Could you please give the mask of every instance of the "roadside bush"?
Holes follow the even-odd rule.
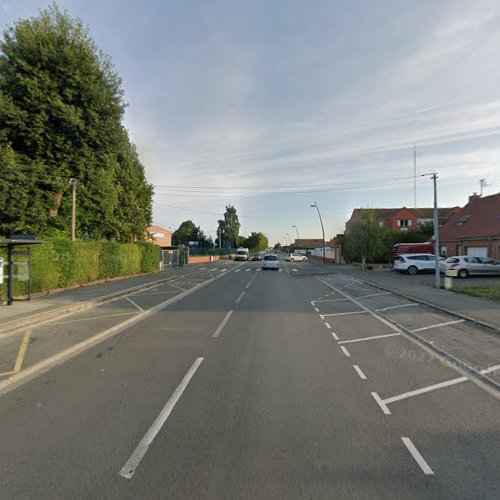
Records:
[[[103,244],[98,242],[76,242],[75,245],[76,259],[75,257],[76,263],[73,278],[73,284],[83,284],[98,280],[99,278],[103,277],[101,260],[102,258],[102,250]]]
[[[157,245],[153,245],[149,243],[138,243],[138,245],[141,250],[141,255],[140,272],[145,273],[157,271],[159,267],[160,255],[160,249]]]

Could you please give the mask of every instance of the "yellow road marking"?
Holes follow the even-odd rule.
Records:
[[[31,335],[31,330],[27,330],[24,335],[21,345],[19,349],[14,368],[14,373],[18,373],[21,369],[25,358],[27,349],[29,344],[29,340]]]
[[[14,374],[17,372],[13,371],[10,371],[6,372],[0,373],[0,377],[8,375]]]

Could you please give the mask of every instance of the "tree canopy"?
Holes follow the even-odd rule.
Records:
[[[252,232],[250,236],[244,240],[243,245],[244,246],[254,251],[260,251],[265,250],[268,246],[268,238],[264,234],[260,232],[256,233],[257,232]]]
[[[218,221],[218,231],[220,235],[222,241],[226,241],[230,246],[237,246],[240,227],[240,224],[236,209],[234,206],[228,205],[224,214],[224,218]]]
[[[151,223],[153,187],[145,180],[144,168],[122,122],[125,106],[121,81],[110,61],[96,46],[84,25],[54,5],[33,18],[19,21],[5,32],[0,43],[0,203],[0,233],[15,231],[37,232],[47,236],[52,233],[69,234],[71,211],[71,190],[68,179],[74,178],[78,180],[77,203],[77,234],[81,237],[129,240],[142,238],[146,227]]]
[[[205,236],[203,232],[200,227],[195,225],[193,221],[187,220],[181,224],[177,230],[173,232],[172,239],[173,243],[178,245],[183,244],[187,244],[191,241],[201,241],[205,240]]]

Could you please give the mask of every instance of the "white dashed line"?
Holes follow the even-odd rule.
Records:
[[[422,470],[426,475],[434,475],[434,473],[426,461],[408,437],[402,437],[402,440],[406,447]]]
[[[225,316],[224,318],[212,336],[212,337],[217,338],[228,321],[233,313],[233,310],[230,310]]]
[[[234,270],[235,273],[237,273],[241,271],[241,269],[238,269]]]
[[[350,358],[351,356],[349,352],[344,346],[340,346],[342,351],[345,355],[345,356]]]
[[[315,307],[315,309],[314,307],[315,311],[319,313],[321,311],[319,309]]]
[[[327,322],[324,323],[327,328],[330,329],[331,329],[331,327],[329,323]]]
[[[340,342],[342,344],[360,342],[364,341],[377,339],[384,338],[402,335],[399,333],[391,333],[393,334],[389,334],[374,336],[356,339],[348,340]]]
[[[337,341],[339,341],[339,337],[337,336],[335,332],[331,332],[333,338]]]
[[[362,380],[366,380],[367,379],[366,375],[363,372],[358,365],[353,365],[353,367],[359,376]]]
[[[127,479],[132,479],[136,469],[147,452],[148,449],[166,421],[194,375],[204,358],[197,358],[180,383],[152,425],[141,440],[132,454],[120,471],[119,475]]]
[[[236,300],[236,303],[239,303],[240,302],[242,298],[245,293],[245,291],[243,291]]]
[[[432,325],[412,330],[410,331],[413,333],[424,331],[431,329],[460,323],[465,322],[465,319],[459,319],[461,320],[456,320]]]
[[[296,272],[299,270],[296,269],[292,269],[292,271]]]
[[[384,414],[389,415],[391,415],[391,413],[389,409],[385,404],[384,402],[379,396],[376,392],[371,392],[371,394],[379,406],[382,410]]]

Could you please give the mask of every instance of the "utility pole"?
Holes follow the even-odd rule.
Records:
[[[69,184],[71,185],[72,189],[72,209],[71,232],[71,240],[75,242],[76,236],[75,238],[76,228],[76,195],[77,183],[77,179],[73,178],[69,178]]]
[[[323,262],[325,265],[326,261],[326,256],[325,241],[325,237],[324,228],[320,211],[316,201],[314,201],[314,204],[311,204],[311,207],[315,207],[317,210],[319,217],[322,230],[323,250]]]
[[[414,167],[414,207],[416,210],[417,206],[417,154],[416,145],[414,145],[413,153]]]

